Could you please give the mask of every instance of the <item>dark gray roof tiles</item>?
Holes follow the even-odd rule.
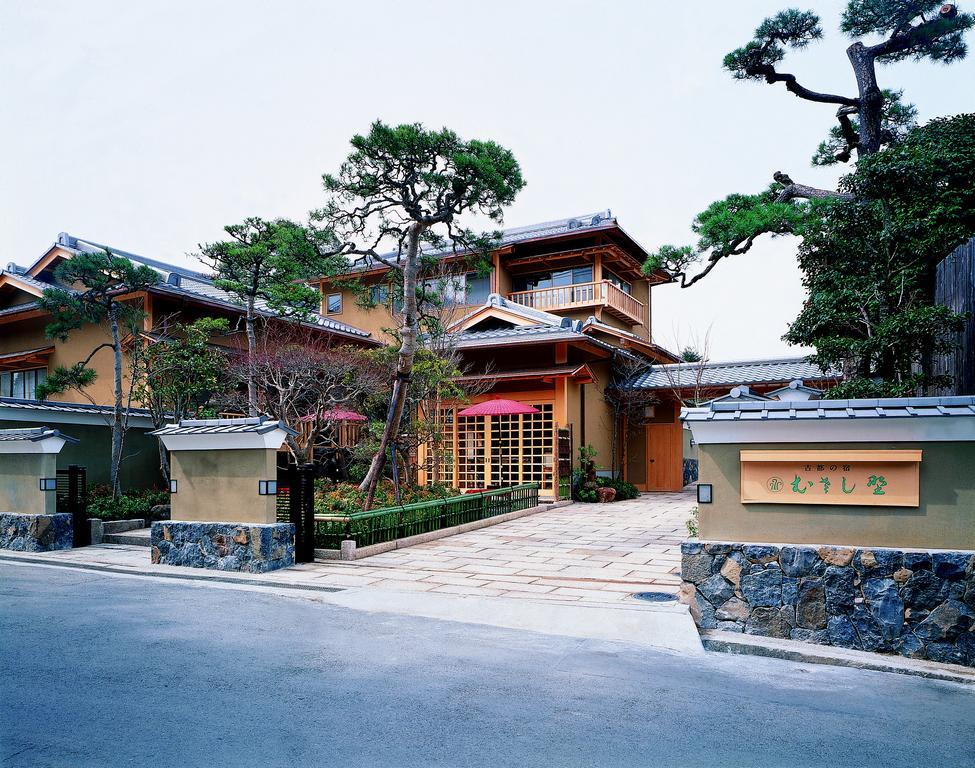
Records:
[[[783,382],[788,382],[799,379],[806,381],[823,381],[837,378],[838,374],[834,372],[825,372],[817,365],[808,361],[805,357],[703,363],[684,363],[656,365],[632,378],[631,387],[642,389],[666,389],[676,387],[713,387]]]
[[[682,416],[685,421],[724,421],[850,419],[914,418],[925,417],[975,417],[975,396],[891,398],[805,401],[713,402],[709,406],[685,409]]]
[[[204,273],[146,257],[103,244],[61,233],[58,242],[62,247],[78,252],[95,252],[108,250],[135,263],[145,265],[159,272],[163,281],[154,286],[153,290],[179,296],[195,297],[231,309],[241,310],[242,306],[233,295],[215,286],[213,279]],[[313,312],[309,320],[310,324],[338,333],[363,338],[371,338],[370,333]],[[264,316],[272,317],[278,314],[260,299],[256,304],[258,311]],[[16,273],[15,278],[29,280],[39,288],[48,288],[50,284]],[[24,310],[29,305],[20,305],[15,308],[0,311],[0,315]],[[180,278],[175,283],[167,282],[170,275],[176,275]],[[35,308],[37,303],[30,302]]]
[[[503,246],[535,239],[552,237],[564,234],[575,233],[618,227],[617,221],[609,209],[602,211],[519,227],[502,230],[499,245]],[[374,268],[383,264],[366,259],[352,267],[353,271]],[[454,252],[453,246],[449,245],[442,248],[425,252],[430,256],[445,256]],[[388,260],[393,261],[397,255],[394,250],[382,255]]]
[[[7,408],[56,412],[105,415],[110,414],[115,410],[112,406],[106,406],[87,404],[81,404],[52,401],[45,401],[0,397],[0,408]],[[139,408],[130,408],[126,410],[130,415],[150,417],[150,411]]]
[[[78,439],[65,435],[56,429],[48,427],[36,427],[34,428],[24,428],[4,429],[0,430],[0,442],[17,442],[22,441],[33,442],[37,442],[45,439],[58,437],[72,443],[79,443]]]
[[[243,418],[210,419],[200,420],[182,420],[177,424],[170,424],[150,433],[158,436],[181,435],[240,434],[252,433],[263,434],[277,429],[281,429],[293,435],[298,433],[282,422],[264,417],[247,417]]]

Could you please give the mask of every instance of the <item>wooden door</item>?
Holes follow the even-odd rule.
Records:
[[[683,485],[683,446],[681,424],[677,423],[653,423],[646,425],[647,445],[647,475],[646,490],[651,491],[680,491]]]

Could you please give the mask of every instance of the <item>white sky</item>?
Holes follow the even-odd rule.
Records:
[[[558,2],[310,2],[134,2],[5,0],[0,6],[0,264],[32,262],[63,231],[147,255],[184,264],[200,242],[218,239],[223,226],[249,215],[302,217],[322,201],[320,174],[336,168],[349,150],[348,139],[377,119],[451,127],[463,136],[494,139],[514,150],[529,184],[505,217],[509,227],[611,208],[621,225],[648,248],[691,241],[691,218],[713,200],[735,191],[758,192],[780,168],[802,182],[830,185],[836,171],[810,169],[808,159],[832,122],[833,107],[798,101],[780,87],[735,82],[719,67],[724,53],[746,42],[761,19],[790,4],[786,0]],[[747,256],[727,261],[693,289],[655,288],[654,337],[668,347],[710,333],[712,360],[795,353],[779,339],[803,300],[792,241],[765,241]],[[881,86],[899,87],[924,118],[973,110],[974,58],[951,67],[906,62],[880,70]],[[827,39],[787,59],[785,67],[810,88],[854,93],[838,25],[842,1],[807,0],[822,16]]]

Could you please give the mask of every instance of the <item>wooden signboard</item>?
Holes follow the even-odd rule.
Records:
[[[922,451],[918,450],[832,451],[772,450],[772,451],[740,451],[741,485],[741,503],[754,503],[881,506],[898,506],[917,507],[919,503],[919,469]]]

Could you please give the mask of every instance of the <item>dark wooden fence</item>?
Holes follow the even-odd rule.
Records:
[[[943,395],[975,395],[975,238],[958,248],[937,267],[936,302],[960,313],[968,313],[965,328],[958,334],[957,347],[954,353],[936,358],[933,369],[936,374],[947,373],[953,377],[953,386],[937,393]]]

